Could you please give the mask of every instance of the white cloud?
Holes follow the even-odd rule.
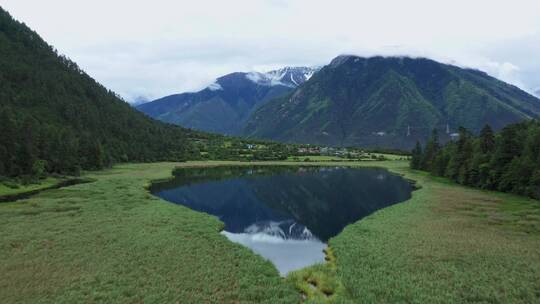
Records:
[[[519,74],[520,68],[511,63],[507,62],[494,62],[492,61],[487,63],[486,72],[487,72],[504,81],[518,85],[523,86],[519,78]]]
[[[360,1],[272,0],[188,1],[156,0],[152,1],[104,0],[85,1],[81,0],[0,0],[0,5],[40,33],[45,39],[77,62],[99,81],[128,99],[143,95],[152,98],[179,92],[198,90],[212,83],[215,78],[233,71],[267,70],[287,65],[318,65],[327,63],[335,56],[342,53],[422,56],[482,69],[494,76],[531,90],[540,86],[540,1],[534,0],[497,1],[479,0],[434,1],[422,0],[396,1],[386,0]]]

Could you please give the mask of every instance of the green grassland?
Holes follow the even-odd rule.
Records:
[[[381,166],[415,180],[420,187],[409,201],[389,207],[347,227],[341,234],[330,240],[329,262],[298,271],[282,279],[272,264],[242,246],[230,242],[218,233],[224,225],[214,217],[166,202],[149,194],[145,189],[151,181],[170,177],[172,169],[178,166],[249,165],[245,162],[204,162],[137,164],[120,165],[108,170],[85,174],[96,182],[45,191],[29,199],[0,204],[0,298],[3,303],[262,303],[298,303],[304,298],[309,303],[373,303],[396,302],[423,303],[473,302],[492,303],[531,303],[540,301],[540,202],[520,197],[466,188],[408,169],[407,162],[398,160],[381,162],[330,162],[300,163],[304,165],[322,165]],[[263,164],[296,164],[287,162],[263,162]]]
[[[31,183],[27,185],[23,185],[17,184],[13,182],[6,182],[0,183],[0,196],[14,195],[24,193],[45,189],[56,185],[64,179],[49,177],[35,183]]]
[[[375,155],[377,157],[381,156],[388,160],[407,160],[408,157],[406,156],[393,154],[383,153],[371,153],[371,155]]]
[[[385,160],[406,160],[408,156],[403,156],[399,155],[383,153],[367,153],[361,155],[361,157],[353,159],[349,159],[345,157],[334,156],[328,155],[313,155],[293,156],[289,156],[286,161],[299,162],[297,161],[312,162],[341,162],[364,161],[376,161],[380,158],[383,158]]]
[[[122,165],[113,169],[89,174],[96,182],[43,192],[29,199],[0,205],[0,254],[2,261],[0,268],[0,298],[2,303],[141,303],[221,303],[297,302],[301,296],[281,279],[271,263],[255,255],[248,249],[230,242],[219,233],[223,224],[215,218],[183,207],[165,202],[149,194],[144,188],[151,180],[167,178],[177,164],[171,163]]]
[[[415,303],[536,303],[540,301],[540,202],[512,195],[475,190],[450,183],[443,179],[435,179],[422,172],[413,172],[400,162],[387,162],[382,165],[411,179],[416,180],[421,189],[414,192],[411,200],[382,210],[348,227],[340,234],[329,242],[336,262],[301,270],[288,278],[314,302]],[[331,281],[335,289],[321,290],[312,286],[328,285]]]
[[[319,162],[320,161],[327,161],[325,162],[332,161],[347,161],[347,159],[336,156],[313,155],[312,155],[309,155],[305,156],[289,156],[286,161],[291,161],[293,162],[298,161],[302,161],[306,160]]]

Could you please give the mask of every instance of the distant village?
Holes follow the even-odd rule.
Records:
[[[302,157],[304,161],[310,161],[317,160],[316,156],[323,156],[346,159],[349,160],[363,160],[367,159],[372,160],[381,160],[385,159],[384,153],[378,153],[371,151],[367,151],[359,148],[349,147],[334,147],[310,145],[294,145],[289,147],[288,154],[292,158],[297,160]],[[265,145],[259,145],[250,143],[245,145],[245,148],[249,150],[254,151],[267,148]],[[407,156],[403,156],[405,159]]]
[[[307,145],[305,146],[301,146],[297,148],[294,154],[299,155],[315,155],[328,156],[349,157],[358,157],[365,153],[364,151],[350,148],[338,148],[322,146],[315,146]],[[258,145],[254,144],[246,144],[246,148],[250,150],[254,150],[258,148]]]
[[[345,148],[324,147],[316,146],[308,146],[304,147],[299,147],[296,152],[300,155],[317,155],[328,156],[349,157],[356,158],[365,153],[360,150],[356,150]]]

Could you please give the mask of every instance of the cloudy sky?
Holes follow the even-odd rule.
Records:
[[[534,0],[455,0],[451,1],[423,0],[326,1],[306,0],[202,0],[192,1],[154,0],[150,1],[128,0],[0,0],[0,5],[17,19],[23,21],[59,50],[75,61],[92,76],[130,101],[142,96],[151,99],[174,93],[201,89],[223,74],[235,71],[263,71],[288,65],[323,65],[339,54],[424,56],[448,63],[481,69],[500,79],[513,83],[530,92],[540,89],[540,0]]]

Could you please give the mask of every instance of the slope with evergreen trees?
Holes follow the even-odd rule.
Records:
[[[7,12],[0,8],[0,176],[37,176],[49,173],[75,174],[82,169],[98,169],[115,162],[171,160],[182,160],[190,157],[191,147],[189,139],[190,131],[153,120],[133,109],[116,95],[99,84],[65,56],[60,55],[37,34],[25,25],[13,19]]]
[[[466,128],[460,128],[459,139],[444,146],[440,144],[437,131],[434,131],[432,136],[424,148],[418,143],[412,153],[411,168],[429,171],[434,175],[447,177],[460,184],[486,189],[508,192],[529,196],[535,198],[540,198],[540,121],[530,121],[511,125],[502,129],[499,133],[495,134],[488,124],[481,131],[479,136],[474,136]]]
[[[377,57],[365,58],[354,56],[339,56],[290,94],[267,103],[252,114],[245,130],[247,136],[291,142],[325,144],[325,145],[377,147],[411,149],[417,140],[425,142],[433,128],[442,129],[441,140],[448,141],[451,133],[456,133],[459,126],[463,126],[477,134],[485,124],[490,124],[496,131],[509,124],[540,116],[540,100],[514,86],[505,83],[476,70],[465,69],[423,58],[391,57]]]

